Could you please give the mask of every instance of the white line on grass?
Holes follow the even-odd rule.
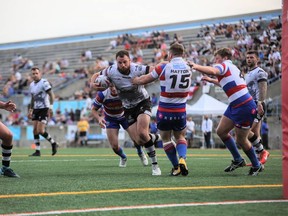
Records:
[[[80,158],[78,159],[53,159],[49,160],[45,159],[37,160],[13,160],[10,162],[17,163],[21,163],[25,162],[29,163],[34,162],[40,163],[38,162],[67,162],[84,161],[109,161],[113,160],[117,161],[120,159],[116,157],[114,158],[106,158],[108,159],[103,158],[87,159]],[[193,160],[213,160],[211,159],[216,160],[213,158],[193,158]],[[139,161],[139,158],[131,158],[127,159],[130,161]],[[159,162],[160,161],[168,160],[166,158],[158,158]],[[222,157],[221,160],[223,159]]]
[[[166,204],[148,205],[126,206],[104,207],[100,208],[78,209],[72,209],[52,211],[40,212],[17,213],[15,214],[4,214],[3,216],[19,216],[40,215],[53,215],[75,213],[99,212],[110,211],[128,210],[143,209],[163,208],[180,207],[184,207],[205,206],[226,205],[250,204],[269,203],[288,203],[288,200],[243,200],[241,201],[235,201],[213,202],[185,203],[177,204],[179,203],[171,204]]]

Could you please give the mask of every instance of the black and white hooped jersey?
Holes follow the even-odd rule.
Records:
[[[30,84],[30,88],[29,89],[34,101],[34,105],[33,109],[39,109],[48,108],[50,104],[49,97],[48,93],[46,92],[52,88],[50,84],[47,80],[42,78],[38,82],[34,82],[34,81]]]
[[[117,63],[101,71],[101,75],[102,74],[106,75],[115,86],[123,105],[126,109],[129,109],[134,107],[142,101],[150,97],[147,91],[144,87],[144,85],[133,85],[132,83],[132,79],[139,76],[149,73],[149,66],[140,65],[140,64],[131,63],[130,66],[130,73],[127,75],[120,73],[117,67]]]
[[[258,67],[256,67],[256,68],[252,70],[247,72],[247,74],[245,74],[245,80],[247,84],[247,87],[249,92],[253,98],[255,100],[259,100],[259,88],[258,83],[263,81],[267,82],[268,76],[268,75],[262,68]]]

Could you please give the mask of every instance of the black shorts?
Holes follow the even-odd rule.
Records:
[[[39,121],[45,124],[47,124],[48,120],[48,112],[49,108],[44,108],[42,109],[34,109],[32,115],[32,120],[35,121]]]
[[[79,137],[86,137],[87,135],[87,131],[80,131],[79,133]]]
[[[125,109],[124,107],[125,112],[125,116],[128,122],[128,124],[129,126],[133,124],[137,121],[137,118],[139,115],[144,113],[150,116],[151,116],[151,103],[150,98],[149,98],[140,102],[137,106],[130,109]]]

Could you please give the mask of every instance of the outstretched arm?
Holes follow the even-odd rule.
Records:
[[[218,86],[220,86],[220,84],[218,80],[219,79],[208,77],[209,76],[204,76],[200,79],[203,81],[206,81],[214,84]]]
[[[151,73],[148,74],[144,75],[143,75],[139,77],[134,77],[136,78],[132,79],[132,84],[139,85],[145,85],[145,84],[153,82],[153,81],[157,79],[155,78],[151,75]]]
[[[9,100],[8,102],[4,102],[0,101],[0,108],[3,109],[4,109],[10,112],[14,112],[16,108],[16,107],[15,103],[14,103]]]
[[[221,74],[220,73],[219,69],[209,66],[204,66],[196,64],[190,61],[188,61],[188,65],[193,69],[198,71],[204,74],[217,76]]]

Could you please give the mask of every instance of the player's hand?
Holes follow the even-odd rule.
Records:
[[[259,101],[257,104],[257,111],[260,116],[263,116],[264,114],[264,108],[262,102]]]
[[[193,70],[196,64],[193,62],[189,60],[187,62],[188,66],[190,66]]]
[[[136,77],[131,80],[132,84],[136,85],[140,85],[139,84],[140,77]]]
[[[53,115],[53,110],[49,108],[48,113],[48,118],[51,118]]]
[[[33,110],[31,108],[28,112],[28,116],[27,114],[28,119],[32,119]]]
[[[201,79],[201,81],[204,81],[211,82],[211,78],[207,76],[203,76]]]
[[[100,119],[99,122],[99,126],[104,129],[106,128],[106,123],[105,119]]]
[[[5,103],[3,108],[8,111],[13,112],[16,110],[16,106],[15,103],[14,103],[9,100],[9,101]]]
[[[99,83],[97,83],[93,82],[95,83],[90,83],[90,88],[97,91],[104,91],[108,88],[105,88],[101,87]]]

